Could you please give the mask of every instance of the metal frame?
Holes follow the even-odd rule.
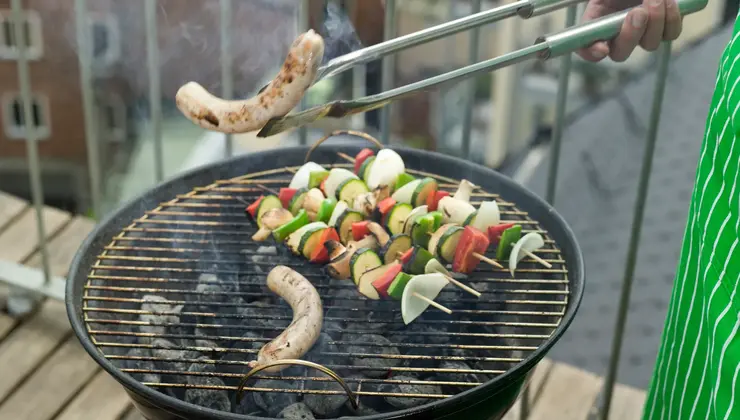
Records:
[[[470,64],[477,62],[479,39],[479,26],[498,20],[518,15],[523,18],[543,14],[567,6],[566,27],[572,27],[576,21],[576,6],[583,0],[521,0],[480,13],[481,0],[473,0],[473,15],[413,34],[396,38],[396,0],[386,0],[384,39],[391,41],[368,48],[373,53],[358,58],[358,53],[349,54],[332,69],[334,74],[353,67],[354,94],[361,97],[364,92],[364,67],[357,66],[397,51],[472,28],[469,56]],[[658,66],[653,103],[633,219],[633,223],[611,353],[599,415],[603,420],[608,417],[616,376],[634,271],[653,156],[660,118],[662,101],[670,58],[671,43],[664,43],[658,54]],[[538,53],[542,59],[562,55],[559,77],[554,128],[552,132],[550,164],[546,198],[551,204],[555,202],[559,160],[567,98],[567,90],[572,61],[571,52],[581,46],[586,38],[608,39],[616,34],[626,12],[622,12],[594,24],[584,25],[538,40],[539,46],[526,49],[527,55]],[[96,219],[101,217],[101,175],[97,112],[94,98],[91,51],[87,34],[88,10],[87,0],[75,0],[74,9],[88,160],[91,204]],[[63,299],[59,286],[64,280],[51,276],[43,216],[43,192],[37,138],[32,130],[25,130],[33,202],[38,225],[42,272],[9,265],[3,260],[0,280],[27,291],[57,299]],[[157,183],[164,179],[163,163],[161,91],[156,0],[140,0],[145,13],[147,60],[150,89],[150,121],[155,143],[154,163]],[[233,96],[233,73],[231,28],[232,0],[221,0],[221,54],[222,94],[226,99]],[[26,47],[20,44],[17,61],[18,79],[23,100],[25,120],[31,121],[32,114],[31,105],[32,89]],[[463,156],[470,155],[470,139],[474,93],[471,80],[468,84],[468,95],[463,112]],[[382,83],[384,90],[393,89],[394,83],[395,58],[388,56],[383,59]],[[390,135],[390,105],[381,109],[381,138],[387,145]],[[704,9],[706,0],[679,1],[684,14]],[[299,28],[303,31],[308,25],[307,0],[302,0],[299,15]],[[22,0],[11,0],[12,15],[16,18],[22,13]],[[227,135],[226,156],[233,154],[233,138]],[[300,144],[307,142],[307,131],[304,127],[300,131]],[[21,25],[15,25],[16,37],[22,39]],[[526,397],[523,403],[522,419],[528,414]],[[361,126],[361,118],[357,118],[354,123]]]

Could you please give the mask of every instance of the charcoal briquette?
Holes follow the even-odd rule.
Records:
[[[334,339],[327,333],[322,333],[306,355],[306,359],[319,363],[323,363],[329,361],[333,364],[342,364],[346,361],[341,356],[333,355],[326,355],[326,353],[339,353],[340,351],[337,345],[333,343]]]
[[[215,373],[216,369],[214,363],[201,362],[199,363],[192,363],[188,369],[188,373],[191,373],[187,377],[188,383],[192,385],[203,385],[208,384],[206,380],[212,376],[202,375],[197,374],[210,374]],[[197,359],[203,361],[210,360],[206,357],[202,356]]]
[[[310,408],[313,413],[323,417],[333,417],[337,415],[349,398],[342,387],[328,376],[323,374],[318,374],[317,377],[327,379],[329,381],[321,381],[311,380],[307,381],[305,387],[307,390],[328,391],[340,392],[337,394],[318,394],[305,392],[303,402]]]
[[[231,411],[231,403],[227,391],[219,389],[212,389],[190,388],[185,393],[184,401],[204,407],[216,410],[228,412]],[[225,386],[223,382],[219,378],[213,377],[200,378],[198,385],[205,386]]]
[[[141,310],[148,313],[139,314],[139,320],[153,325],[139,325],[139,329],[142,333],[160,335],[166,334],[168,330],[167,324],[180,324],[180,319],[178,315],[181,311],[184,305],[175,305],[170,303],[166,298],[155,295],[146,295],[141,299],[144,301],[141,306]],[[142,337],[142,342],[147,343],[151,342],[150,337]],[[171,325],[170,329],[174,328]]]
[[[444,381],[474,383],[481,383],[486,381],[486,378],[482,377],[482,376],[472,372],[464,373],[438,372],[436,375],[439,380]],[[461,361],[442,361],[439,366],[440,369],[467,370],[472,370],[470,366],[466,363]],[[467,387],[455,387],[455,393],[465,389],[470,389]]]
[[[298,393],[292,392],[278,392],[282,389],[299,389],[299,381],[278,380],[266,379],[260,379],[255,382],[253,387],[258,388],[273,389],[273,391],[265,392],[254,392],[254,400],[258,407],[267,412],[270,416],[274,417],[285,408],[292,404],[298,402]]]
[[[382,392],[389,393],[417,394],[428,395],[435,394],[439,395],[443,392],[440,387],[436,385],[427,385],[407,383],[386,383],[381,386]],[[385,400],[391,405],[396,408],[403,409],[421,405],[434,400],[427,398],[399,397],[395,396],[385,396]],[[415,381],[418,379],[403,375],[392,376],[392,380],[405,381]]]
[[[314,419],[313,414],[307,405],[303,403],[295,403],[284,408],[278,415],[277,417],[292,420],[299,420]]]
[[[181,361],[187,358],[187,350],[178,349],[177,345],[166,339],[162,338],[157,338],[152,341],[153,348],[151,350],[153,357],[164,360],[156,360],[155,363],[160,369],[167,370],[172,370],[185,371],[190,365]]]
[[[149,370],[150,371],[156,370],[156,366],[152,360],[141,360],[138,358],[151,358],[152,356],[151,351],[147,348],[132,348],[125,354],[133,359],[125,359],[115,360],[116,364],[123,369]],[[161,382],[161,376],[156,373],[129,373],[133,378],[141,382],[148,382],[157,383]]]
[[[347,348],[348,353],[363,354],[401,355],[398,349],[389,340],[382,336],[375,334],[363,334],[361,337],[352,339],[358,343]],[[368,367],[373,369],[362,369],[363,374],[369,377],[376,378],[381,378],[387,376],[391,368],[399,365],[400,361],[398,358],[372,357],[354,356],[351,356],[351,362],[354,366],[363,367]]]

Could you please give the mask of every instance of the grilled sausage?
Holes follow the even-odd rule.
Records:
[[[247,100],[227,100],[214,96],[198,83],[190,82],[181,87],[176,94],[176,103],[181,112],[194,123],[204,128],[225,133],[243,133],[257,130],[263,127],[271,118],[284,116],[298,104],[305,92],[313,83],[324,53],[324,42],[322,37],[310,29],[296,38],[291,47],[279,73],[257,96]]]
[[[293,319],[290,325],[277,337],[262,347],[258,353],[257,361],[250,362],[250,367],[256,367],[273,361],[285,359],[298,359],[311,349],[321,333],[323,318],[323,307],[317,291],[307,279],[289,267],[280,265],[273,268],[267,276],[267,285],[269,289],[286,300],[293,310]],[[263,371],[271,373],[278,372],[287,366],[272,366]]]

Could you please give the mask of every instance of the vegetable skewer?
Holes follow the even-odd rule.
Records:
[[[452,310],[423,295],[422,295],[417,292],[412,292],[412,296],[413,296],[424,301],[430,305],[448,314],[452,314]]]

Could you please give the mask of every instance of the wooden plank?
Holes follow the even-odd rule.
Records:
[[[51,420],[69,400],[91,379],[98,369],[94,361],[85,352],[75,337],[70,337],[57,352],[44,362],[0,407],[0,419],[29,420]]]
[[[553,367],[543,389],[530,414],[529,420],[585,420],[602,386],[603,379],[591,373],[566,364],[556,363]]]
[[[66,276],[70,264],[81,244],[92,230],[95,224],[92,220],[81,217],[75,217],[65,228],[48,243],[50,271],[53,275]],[[41,257],[40,253],[36,253],[27,261],[26,265],[33,267],[41,267]]]
[[[9,223],[13,220],[23,211],[29,206],[27,202],[9,194],[0,191],[0,231]]]
[[[551,360],[545,358],[537,365],[535,369],[529,384],[529,411],[531,412],[540,394],[554,364]],[[501,420],[519,420],[521,411],[521,395],[509,412]]]
[[[121,385],[117,382],[106,372],[99,369],[97,374],[94,378],[75,398],[55,420],[81,420],[85,419],[106,420],[116,420],[120,418],[130,406],[130,400],[128,396],[122,389]]]
[[[39,245],[38,240],[38,231],[36,219],[36,213],[33,211],[27,211],[11,225],[0,234],[0,258],[16,262],[20,262],[30,257],[33,252],[36,251]],[[49,207],[46,207],[43,211],[43,219],[45,223],[46,238],[53,237],[58,230],[70,219],[70,214],[61,210]]]
[[[642,413],[646,398],[646,392],[623,384],[617,384],[614,389],[614,393],[612,397],[612,402],[609,415],[609,420],[640,420],[642,417]]]

